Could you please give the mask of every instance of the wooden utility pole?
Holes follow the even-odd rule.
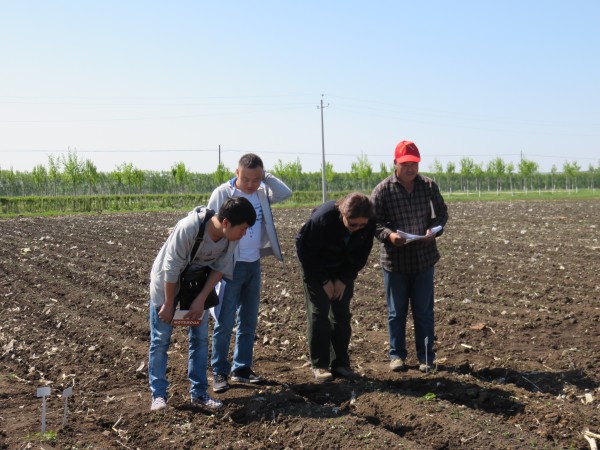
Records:
[[[323,109],[329,106],[329,104],[325,105],[323,104],[323,100],[324,94],[323,94],[320,102],[320,106],[316,106],[321,110],[321,120],[322,142],[322,200],[324,204],[327,200],[326,185],[326,168],[325,155],[324,132],[324,128]]]

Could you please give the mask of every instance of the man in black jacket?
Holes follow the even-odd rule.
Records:
[[[304,224],[296,238],[296,246],[303,273],[303,279],[308,325],[308,336],[309,348],[314,378],[320,382],[330,381],[334,374],[350,379],[358,377],[351,369],[348,350],[351,334],[351,323],[350,303],[354,290],[354,282],[358,273],[366,263],[372,248],[375,230],[373,205],[368,197],[360,193],[352,193],[337,202],[331,201],[323,204],[314,210],[308,222]]]

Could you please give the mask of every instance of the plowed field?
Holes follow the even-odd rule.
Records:
[[[183,215],[179,213],[143,213],[14,218],[0,221],[0,448],[214,448],[237,449],[285,448],[538,449],[589,449],[581,433],[586,428],[600,434],[600,201],[570,202],[525,202],[449,203],[450,218],[445,234],[437,241],[443,257],[436,269],[436,324],[438,369],[428,374],[419,373],[409,332],[409,371],[394,374],[388,368],[387,321],[378,245],[358,279],[353,304],[352,363],[363,378],[353,383],[340,379],[324,384],[313,383],[308,365],[304,300],[292,238],[308,215],[309,209],[276,209],[275,217],[286,260],[283,266],[272,258],[264,259],[263,295],[255,348],[255,371],[268,379],[264,386],[235,385],[220,397],[226,406],[215,414],[188,405],[187,338],[183,328],[176,331],[169,362],[170,396],[168,409],[151,414],[147,372],[148,332],[148,288],[150,267],[171,226]],[[41,399],[36,398],[36,388],[49,384],[47,429],[57,433],[40,438]],[[62,390],[73,385],[67,424],[63,426]]]

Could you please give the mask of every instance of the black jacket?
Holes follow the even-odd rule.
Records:
[[[335,201],[329,201],[314,209],[309,220],[304,224],[296,237],[296,244],[297,254],[306,277],[315,278],[322,282],[332,279],[339,279],[346,284],[356,279],[358,273],[366,263],[373,245],[375,226],[374,220],[370,220],[365,228],[352,233],[344,226],[341,214],[335,205]]]

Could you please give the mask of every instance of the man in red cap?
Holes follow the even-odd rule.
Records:
[[[390,340],[390,367],[392,371],[406,370],[406,322],[409,303],[413,314],[416,351],[420,371],[432,370],[435,357],[433,349],[434,333],[434,265],[440,258],[435,239],[444,231],[432,232],[433,227],[444,227],[448,219],[447,207],[437,185],[433,180],[419,174],[420,153],[415,144],[409,141],[402,141],[396,146],[394,158],[394,173],[376,186],[372,193],[376,214],[376,238],[381,241],[381,263],[383,270],[388,310],[388,329]],[[408,240],[401,235],[400,231],[414,235],[427,236],[422,239]]]

